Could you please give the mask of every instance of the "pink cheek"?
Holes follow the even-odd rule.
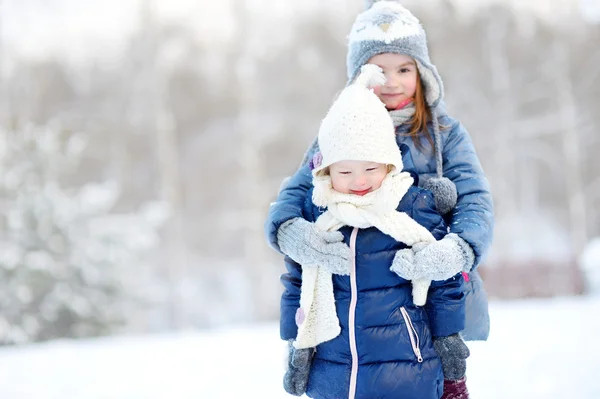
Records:
[[[340,192],[344,191],[343,190],[343,185],[336,181],[332,181],[332,186],[333,190]]]

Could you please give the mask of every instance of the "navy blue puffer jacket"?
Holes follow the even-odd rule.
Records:
[[[455,209],[445,216],[450,232],[457,234],[471,246],[475,255],[475,267],[484,259],[491,245],[493,234],[494,219],[493,204],[489,186],[469,135],[465,128],[456,120],[447,115],[442,104],[437,109],[440,124],[446,128],[441,130],[443,169],[443,175],[453,181],[457,188],[458,199]],[[275,250],[280,251],[277,241],[277,231],[284,222],[297,217],[302,217],[302,212],[308,190],[312,187],[312,175],[307,166],[300,168],[280,192],[276,202],[272,203],[265,226],[265,233],[270,244]],[[484,340],[488,337],[490,325],[487,298],[481,279],[475,269],[470,275],[470,282],[465,285],[465,292],[468,297],[467,304],[467,329],[461,333],[466,340]],[[420,177],[435,175],[435,161],[430,143],[422,136],[420,144],[422,148],[417,148],[412,138],[405,135],[410,127],[405,123],[397,128],[397,143],[402,149],[404,165]],[[430,123],[429,130],[433,131]]]
[[[464,329],[464,305],[463,280],[461,274],[444,282],[432,282],[425,307],[415,307],[412,302],[412,284],[389,270],[396,251],[407,246],[374,228],[360,229],[345,226],[341,230],[346,242],[356,254],[351,276],[333,275],[333,282],[337,313],[342,329],[341,334],[332,340],[318,345],[310,374],[307,395],[312,398],[325,399],[348,399],[350,390],[355,390],[355,399],[440,399],[443,387],[443,375],[440,361],[432,345],[432,337],[450,335]],[[431,193],[412,186],[399,204],[398,211],[404,212],[432,232],[437,240],[447,234],[444,220],[436,211]],[[282,275],[281,280],[285,288],[281,302],[280,334],[283,340],[294,339],[297,333],[295,314],[299,306],[301,279],[301,267],[286,256],[287,273]],[[314,222],[322,211],[311,203],[312,191],[308,190],[303,208],[303,217],[309,221]]]

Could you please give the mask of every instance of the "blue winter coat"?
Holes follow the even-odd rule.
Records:
[[[455,183],[458,195],[457,205],[452,212],[445,216],[450,232],[455,233],[469,243],[475,254],[475,268],[484,259],[492,242],[494,221],[493,206],[489,184],[485,176],[468,132],[459,122],[446,114],[442,105],[437,110],[440,124],[446,128],[441,130],[442,145],[443,175]],[[281,253],[277,241],[277,231],[280,225],[291,219],[302,216],[302,211],[308,190],[312,187],[312,176],[308,168],[300,168],[281,191],[276,202],[272,203],[265,226],[265,233],[272,247]],[[489,319],[487,297],[481,279],[476,270],[470,274],[470,281],[465,286],[465,292],[467,296],[466,329],[462,334],[466,340],[486,340],[489,333]],[[403,150],[403,158],[405,169],[410,168],[419,176],[435,176],[435,159],[429,141],[421,135],[422,150],[416,147],[412,138],[405,135],[409,128],[408,123],[397,127],[397,143]],[[428,130],[433,131],[431,123]]]
[[[340,230],[346,242],[355,253],[355,262],[351,276],[334,275],[333,282],[337,313],[342,329],[341,334],[332,340],[318,345],[310,374],[307,395],[312,398],[325,399],[349,398],[353,363],[358,366],[356,373],[356,399],[439,399],[443,391],[443,374],[440,361],[432,344],[432,336],[447,336],[464,329],[464,308],[463,279],[460,274],[444,282],[432,282],[425,307],[416,307],[412,302],[412,284],[389,270],[396,251],[407,246],[374,228],[360,229],[346,226]],[[436,239],[441,239],[446,233],[445,221],[437,212],[430,192],[412,186],[398,206],[398,211],[404,212],[430,231]],[[281,302],[280,334],[283,340],[294,339],[297,334],[295,316],[300,301],[301,267],[286,256],[287,273],[280,278],[285,288]],[[323,210],[315,207],[311,201],[313,191],[309,191],[303,206],[303,217],[309,221],[314,222]],[[353,297],[357,300],[355,309],[351,306]],[[355,343],[356,350],[354,359],[351,348]],[[355,240],[351,238],[353,230],[357,230]],[[350,330],[355,333],[355,339],[351,339]]]

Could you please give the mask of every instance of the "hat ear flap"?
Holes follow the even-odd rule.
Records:
[[[312,198],[313,203],[318,207],[324,208],[328,206],[329,200],[329,196],[332,189],[331,177],[327,175],[325,176],[315,176],[313,179],[313,186],[314,186]]]

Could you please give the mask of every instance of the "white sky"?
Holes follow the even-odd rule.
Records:
[[[143,0],[2,0],[0,7],[0,30],[4,44],[14,53],[27,58],[44,58],[54,54],[76,62],[88,59],[101,59],[105,57],[116,57],[121,52],[126,40],[139,26],[140,11]],[[225,38],[232,33],[230,1],[153,0],[154,7],[162,22],[184,23],[194,28],[198,33],[199,38],[216,40],[220,37]]]
[[[118,57],[125,40],[138,26],[140,5],[144,1],[152,1],[162,21],[186,24],[196,31],[199,39],[214,42],[227,41],[235,30],[231,13],[243,3],[256,14],[268,14],[280,20],[289,18],[299,12],[310,12],[318,2],[325,2],[328,9],[343,8],[348,12],[348,0],[305,0],[298,2],[263,0],[73,0],[0,0],[0,31],[4,45],[10,48],[11,52],[30,58],[44,58],[50,55],[60,55],[72,61]],[[487,3],[508,2],[516,11],[531,10],[551,20],[558,20],[576,12],[580,3],[593,4],[600,3],[598,0],[452,0],[466,17]],[[349,11],[360,11],[363,0],[354,0],[357,4]],[[404,0],[407,7],[422,0]],[[429,0],[434,7],[436,0]]]

